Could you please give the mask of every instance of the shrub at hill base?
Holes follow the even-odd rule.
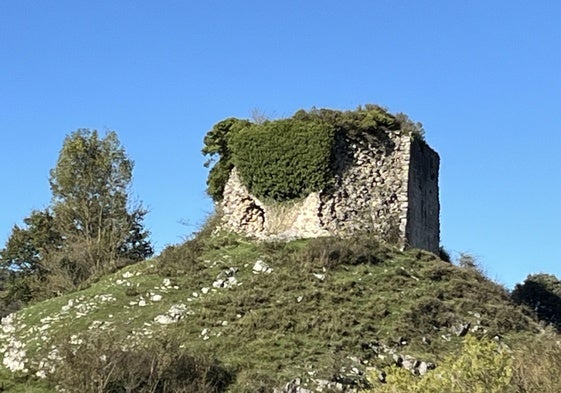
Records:
[[[49,376],[53,385],[58,386],[58,391],[90,393],[214,393],[223,392],[234,379],[232,372],[208,356],[190,354],[179,346],[177,342],[164,340],[151,343],[148,347],[141,349],[124,349],[122,344],[115,341],[111,336],[94,332],[83,338],[83,343],[77,348],[64,343],[58,349],[62,360],[53,374]]]
[[[497,393],[506,392],[510,384],[512,376],[512,356],[496,342],[486,339],[479,340],[469,335],[465,341],[460,355],[456,357],[449,357],[434,371],[421,378],[414,376],[411,372],[393,365],[388,369],[387,378],[387,383],[371,391],[373,392],[388,393],[453,393],[457,392],[470,393]]]

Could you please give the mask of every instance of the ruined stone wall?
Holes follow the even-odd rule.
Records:
[[[403,246],[417,247],[436,252],[439,246],[438,155],[424,143],[398,131],[393,131],[375,136],[347,137],[337,139],[334,153],[335,175],[332,183],[322,191],[311,193],[303,200],[278,203],[266,203],[251,195],[243,184],[236,169],[233,170],[225,187],[222,205],[224,228],[262,239],[277,239],[284,240],[334,235],[346,236],[365,231],[374,233],[382,239]]]
[[[321,193],[322,204],[320,211],[323,226],[332,234],[342,235],[366,231],[374,232],[383,239],[395,243],[402,243],[407,214],[406,207],[409,146],[411,141],[409,136],[403,137],[398,131],[385,135],[383,139],[345,139],[338,147],[335,183],[333,188]]]

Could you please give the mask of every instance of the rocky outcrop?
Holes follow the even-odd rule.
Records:
[[[426,143],[400,131],[391,131],[375,137],[344,137],[337,141],[334,153],[334,178],[331,184],[323,190],[312,193],[302,200],[279,203],[268,203],[250,194],[234,167],[225,188],[222,204],[223,218],[223,228],[260,239],[277,240],[291,240],[297,238],[309,238],[332,235],[347,236],[366,231],[373,233],[383,240],[406,247],[410,246],[437,252],[439,245],[439,219],[438,180],[439,157]]]

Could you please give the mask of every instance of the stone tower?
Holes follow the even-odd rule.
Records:
[[[336,141],[334,155],[334,178],[332,183],[323,190],[309,194],[305,199],[280,203],[267,203],[250,194],[234,168],[225,187],[222,205],[224,228],[261,239],[280,240],[326,236],[351,236],[357,233],[367,231],[386,241],[399,245],[404,248],[413,247],[437,253],[440,245],[439,214],[440,210],[438,180],[439,156],[424,140],[403,131],[388,131],[380,137],[375,138],[363,136],[357,137],[345,136]]]

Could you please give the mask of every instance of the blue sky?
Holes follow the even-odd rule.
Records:
[[[558,152],[561,127],[561,3],[538,1],[415,1],[395,0],[359,1],[53,1],[5,0],[0,3],[0,168],[3,186],[0,195],[0,244],[4,244],[14,224],[19,223],[34,209],[46,207],[51,199],[47,175],[55,163],[65,135],[79,128],[115,130],[135,164],[134,195],[151,210],[146,222],[157,249],[180,241],[201,224],[214,207],[205,194],[206,171],[200,151],[204,135],[217,122],[229,116],[248,118],[255,109],[273,118],[290,116],[297,110],[314,106],[351,110],[360,104],[375,103],[424,123],[427,141],[440,153],[441,243],[453,253],[466,252],[476,255],[490,277],[510,287],[531,273],[546,272],[561,276],[561,257],[559,250],[561,156]]]

